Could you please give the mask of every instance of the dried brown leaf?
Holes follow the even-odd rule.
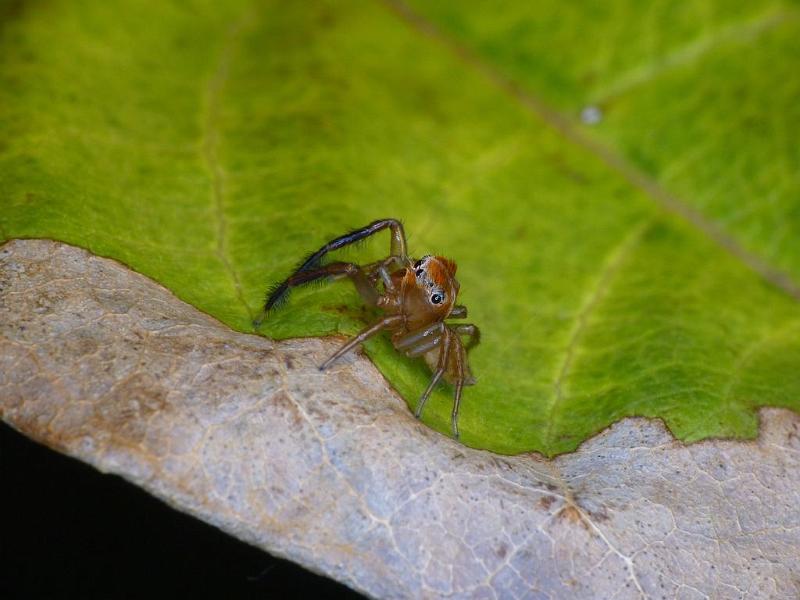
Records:
[[[535,455],[502,456],[466,448],[420,424],[367,359],[353,355],[325,374],[315,368],[341,341],[314,339],[278,342],[234,332],[174,297],[169,291],[117,263],[53,241],[13,241],[0,248],[0,414],[10,425],[44,444],[134,482],[165,501],[271,553],[284,556],[376,597],[697,598],[798,598],[800,584],[800,417],[786,410],[762,410],[762,434],[756,442],[708,441],[689,446],[676,442],[658,421],[627,418],[582,445],[578,451],[549,461]]]

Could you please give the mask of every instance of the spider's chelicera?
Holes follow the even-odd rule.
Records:
[[[323,371],[339,358],[369,338],[384,330],[391,332],[393,346],[408,357],[423,357],[433,372],[430,382],[420,398],[414,414],[419,417],[430,394],[442,377],[455,388],[452,414],[452,435],[458,439],[458,414],[463,386],[475,384],[467,360],[467,351],[479,343],[480,331],[474,324],[447,324],[446,319],[461,319],[467,316],[467,307],[454,304],[460,287],[455,277],[456,264],[447,258],[429,255],[417,260],[408,257],[406,239],[402,224],[397,219],[382,219],[330,241],[311,255],[284,281],[274,286],[269,292],[262,316],[254,323],[257,328],[269,312],[286,300],[291,288],[321,280],[332,280],[349,277],[367,305],[382,309],[385,315],[351,339],[319,367]],[[359,241],[387,228],[391,231],[390,255],[385,259],[362,266],[346,262],[322,263],[328,253]],[[462,344],[461,335],[469,336],[468,345]]]

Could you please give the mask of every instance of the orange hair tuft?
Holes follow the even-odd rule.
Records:
[[[433,260],[428,263],[428,271],[432,279],[439,285],[444,285],[446,279],[454,278],[457,267],[455,262],[447,258],[436,256]]]

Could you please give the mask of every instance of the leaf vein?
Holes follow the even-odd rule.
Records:
[[[624,262],[632,253],[646,232],[653,224],[653,220],[648,220],[635,227],[619,244],[615,245],[607,255],[597,277],[592,283],[575,317],[557,374],[553,380],[553,392],[547,410],[547,428],[544,438],[546,447],[550,447],[553,442],[552,438],[554,429],[553,425],[556,409],[563,397],[563,391],[564,383],[572,366],[576,352],[581,342],[589,317],[596,309],[610,285],[614,277],[618,273]]]
[[[697,60],[720,46],[735,41],[751,44],[759,40],[761,36],[787,21],[796,17],[796,12],[782,7],[778,9],[772,9],[755,17],[723,26],[682,46],[624,72],[594,94],[589,104],[602,104],[635,88],[646,84],[666,73]]]
[[[219,157],[219,148],[221,135],[220,126],[220,107],[223,90],[227,82],[235,47],[251,15],[248,11],[228,29],[216,66],[203,91],[203,103],[205,110],[201,143],[201,153],[206,167],[210,174],[213,204],[214,219],[216,223],[216,242],[215,254],[230,277],[236,297],[245,309],[252,322],[254,313],[245,298],[240,278],[229,255],[228,238],[229,226],[224,204],[226,175]]]
[[[748,363],[760,352],[774,344],[778,343],[785,338],[797,337],[797,330],[800,329],[800,320],[796,320],[788,323],[780,322],[770,328],[767,333],[747,346],[738,356],[731,370],[732,374],[727,383],[721,395],[722,399],[730,405],[733,400],[731,393],[739,383],[747,369]]]

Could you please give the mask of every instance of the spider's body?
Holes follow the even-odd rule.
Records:
[[[416,261],[408,257],[404,232],[401,223],[394,219],[383,219],[333,240],[314,253],[286,280],[273,289],[267,299],[263,315],[285,299],[291,288],[321,279],[351,278],[365,302],[384,311],[385,316],[350,340],[319,368],[324,369],[365,340],[383,330],[390,331],[394,348],[410,357],[424,357],[433,372],[433,377],[417,405],[416,416],[420,416],[425,403],[434,387],[442,377],[454,386],[455,392],[452,420],[453,436],[458,437],[457,421],[462,388],[475,383],[468,366],[466,351],[479,342],[479,329],[471,324],[447,324],[446,318],[466,318],[466,307],[454,304],[460,286],[455,278],[456,266],[453,261],[439,256],[426,256]],[[362,266],[341,262],[322,264],[322,260],[328,252],[358,241],[386,228],[392,232],[390,256],[383,260]],[[471,340],[466,348],[461,341],[461,335],[469,335]]]
[[[465,359],[458,360],[457,355],[464,353],[460,339],[444,321],[452,314],[459,286],[455,276],[456,267],[455,263],[443,257],[427,256],[415,262],[412,266],[397,270],[390,275],[394,286],[378,299],[377,306],[385,310],[388,316],[394,315],[403,317],[396,324],[385,327],[392,332],[392,342],[396,349],[411,357],[423,356],[433,372],[437,371],[444,342],[449,338],[451,349],[444,365],[443,378],[454,385],[461,377],[463,385],[470,385],[474,382]],[[440,299],[437,305],[431,299]],[[456,314],[462,316],[465,309]],[[465,373],[459,374],[461,368]]]

